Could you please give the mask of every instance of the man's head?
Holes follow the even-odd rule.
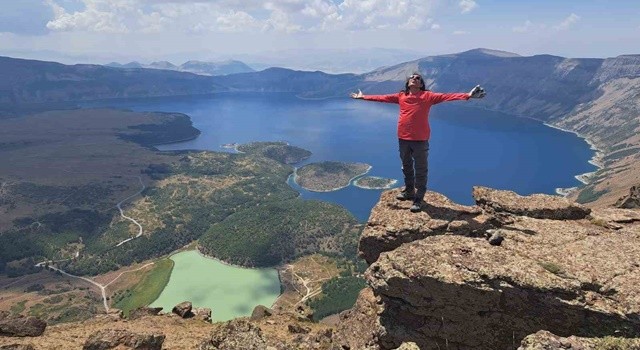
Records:
[[[425,91],[426,89],[425,83],[422,77],[419,73],[412,73],[407,79],[405,85],[405,91],[407,92],[412,88],[417,88],[420,90]]]

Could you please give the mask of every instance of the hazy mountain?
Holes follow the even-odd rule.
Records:
[[[117,68],[143,68],[169,70],[194,73],[194,74],[212,76],[235,74],[256,71],[244,63],[236,60],[231,60],[216,62],[207,62],[194,60],[190,60],[179,66],[177,66],[167,61],[163,61],[153,62],[149,64],[142,64],[134,61],[126,64],[120,64],[116,62],[109,63],[106,66]]]

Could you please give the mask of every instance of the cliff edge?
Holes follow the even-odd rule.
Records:
[[[479,187],[473,189],[476,206],[464,206],[454,203],[441,194],[430,192],[425,199],[428,204],[423,212],[415,214],[409,212],[407,203],[395,200],[397,189],[384,192],[373,210],[360,241],[359,251],[370,265],[365,275],[377,301],[377,326],[371,337],[377,348],[388,349],[398,348],[403,342],[414,342],[422,349],[516,349],[524,338],[541,330],[548,330],[561,337],[640,337],[640,227],[640,210],[614,208],[590,209],[557,196],[544,195],[520,196],[512,192]]]

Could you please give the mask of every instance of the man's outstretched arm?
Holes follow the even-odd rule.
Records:
[[[398,94],[378,95],[364,95],[360,89],[359,88],[357,93],[355,92],[350,94],[351,98],[356,99],[361,99],[371,101],[390,103],[399,103],[399,101]]]

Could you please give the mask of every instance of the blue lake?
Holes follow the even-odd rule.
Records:
[[[83,107],[112,107],[141,111],[181,112],[190,116],[195,127],[203,132],[198,138],[190,141],[158,147],[162,150],[188,149],[226,151],[219,146],[226,143],[243,143],[255,141],[286,141],[293,145],[308,149],[314,155],[303,163],[326,161],[364,162],[373,165],[369,175],[397,179],[400,187],[402,180],[396,133],[398,105],[348,99],[305,100],[286,94],[227,93],[193,97],[165,98],[89,103]],[[543,193],[554,194],[557,187],[572,187],[580,184],[573,176],[596,170],[588,161],[594,153],[584,140],[573,134],[548,127],[537,121],[510,116],[473,107],[481,107],[483,103],[458,101],[434,106],[431,111],[432,137],[430,143],[428,188],[440,192],[459,203],[472,204],[471,189],[475,185],[512,190],[520,194]],[[320,193],[307,191],[288,181],[305,199],[317,199],[336,203],[348,208],[360,221],[366,221],[370,211],[379,198],[381,190],[368,190],[351,186],[334,192]]]

